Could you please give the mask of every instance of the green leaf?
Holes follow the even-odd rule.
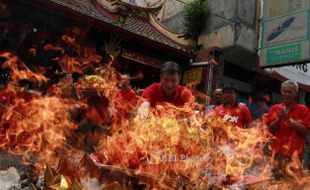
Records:
[[[199,36],[205,27],[206,25],[206,20],[210,14],[208,3],[208,0],[194,0],[188,4],[184,6],[184,23],[185,33],[187,36],[191,36],[194,40],[197,40]]]

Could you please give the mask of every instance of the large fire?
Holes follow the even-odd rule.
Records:
[[[6,108],[7,111],[2,115],[1,126],[1,134],[0,147],[11,153],[23,155],[25,159],[25,161],[32,162],[40,167],[40,164],[50,163],[54,165],[57,160],[56,158],[65,154],[70,148],[65,137],[69,135],[71,129],[72,130],[78,127],[70,121],[69,105],[61,99],[54,97],[38,97],[26,102],[24,99],[17,98],[14,103]]]
[[[94,48],[81,46],[74,38],[64,35],[62,39],[67,47],[61,47],[51,44],[44,45],[44,51],[60,51],[59,56],[53,59],[60,65],[61,71],[56,71],[55,75],[66,74],[59,83],[55,84],[49,95],[35,94],[23,91],[18,86],[18,82],[24,80],[39,84],[46,82],[48,78],[44,75],[45,69],[30,70],[14,53],[4,52],[0,55],[5,60],[1,67],[10,69],[11,77],[11,84],[4,92],[1,100],[0,147],[8,153],[23,156],[25,164],[34,164],[36,168],[34,173],[38,175],[45,169],[45,188],[63,189],[82,188],[81,182],[86,181],[91,178],[97,178],[100,186],[107,182],[106,189],[112,187],[116,189],[133,189],[133,182],[122,184],[115,176],[115,179],[101,171],[118,171],[128,178],[133,177],[137,179],[137,184],[143,184],[153,189],[206,189],[214,187],[228,188],[239,187],[247,187],[251,189],[286,188],[295,187],[309,189],[309,178],[298,159],[293,158],[285,168],[288,178],[275,181],[272,171],[274,162],[272,158],[265,155],[263,151],[264,147],[272,137],[262,123],[258,122],[248,129],[243,129],[232,126],[217,119],[210,114],[205,117],[194,112],[189,105],[180,108],[167,104],[156,106],[146,120],[135,120],[124,117],[120,114],[124,110],[131,110],[134,115],[137,106],[127,104],[118,99],[116,95],[118,91],[117,85],[123,77],[113,67],[114,56],[110,55],[110,62],[101,66],[102,57],[96,54]],[[75,82],[72,77],[71,73],[78,73],[82,76]],[[92,101],[95,96],[99,101],[98,110]],[[92,75],[81,75],[86,71],[93,70]],[[76,52],[75,56],[68,54],[69,49]],[[140,72],[133,80],[142,77]],[[31,48],[30,52],[35,54],[36,50]],[[57,170],[51,169],[59,163]],[[78,161],[84,153],[83,159]],[[208,97],[203,97],[206,102]],[[87,154],[92,152],[91,157]]]
[[[125,128],[119,133],[101,140],[100,144],[97,148],[97,157],[103,164],[118,166],[125,169],[134,170],[137,175],[146,173],[151,174],[154,178],[162,180],[166,182],[166,186],[176,190],[177,179],[187,181],[191,184],[204,189],[211,185],[220,185],[225,181],[229,184],[242,181],[244,173],[256,163],[262,162],[263,158],[262,146],[266,143],[268,139],[264,134],[261,128],[254,127],[250,129],[237,129],[224,123],[219,120],[214,120],[202,125],[203,120],[192,113],[189,108],[180,109],[169,105],[159,106],[153,110],[153,114],[147,121],[139,121],[131,123],[130,127]],[[263,177],[269,177],[264,164],[264,168],[256,169],[255,175]]]
[[[17,55],[12,54],[14,53],[7,52],[5,52],[0,54],[0,57],[5,59],[6,61],[2,64],[1,68],[3,69],[7,69],[6,68],[11,70],[11,75],[12,83],[16,83],[21,80],[28,80],[34,82],[46,82],[47,80],[47,78],[43,75],[40,73],[35,73],[28,68],[25,64],[25,63],[20,60]]]

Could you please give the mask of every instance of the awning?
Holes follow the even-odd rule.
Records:
[[[293,80],[299,83],[301,89],[309,93],[310,93],[310,63],[304,63],[306,64],[301,64],[286,66],[281,67],[267,68],[263,69],[258,66],[256,67],[256,71],[262,74],[283,82],[283,81],[288,80],[288,79]]]

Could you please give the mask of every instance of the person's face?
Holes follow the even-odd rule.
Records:
[[[221,89],[215,89],[214,94],[213,93],[214,100],[216,104],[221,104],[223,101],[223,93]]]
[[[233,90],[228,90],[223,93],[225,102],[227,104],[234,104],[235,102],[236,96],[236,92]]]
[[[281,95],[283,103],[292,103],[294,102],[296,97],[297,97],[297,93],[295,92],[294,87],[293,85],[284,85],[286,86],[282,86],[281,89]]]
[[[165,72],[161,75],[160,82],[164,92],[168,96],[172,95],[175,91],[179,83],[179,77],[177,73],[173,73]]]
[[[126,90],[128,87],[128,83],[127,79],[123,79],[120,81],[121,87],[122,89]]]

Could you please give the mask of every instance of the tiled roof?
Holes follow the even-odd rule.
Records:
[[[127,18],[123,26],[125,29],[132,32],[148,38],[154,41],[156,41],[167,45],[173,47],[177,49],[181,49],[180,45],[179,45],[171,40],[170,40],[158,31],[149,23],[140,19],[139,19],[132,17],[127,17]]]
[[[153,41],[161,43],[179,50],[185,51],[189,50],[183,46],[168,38],[168,37],[161,33],[155,28],[147,21],[136,17],[130,16],[127,17],[124,23],[122,23],[116,20],[111,19],[103,15],[102,10],[98,10],[98,6],[94,5],[95,1],[91,0],[48,0],[57,4],[78,12],[96,19],[113,25],[124,29],[128,31],[139,35],[147,38]]]
[[[78,12],[86,15],[97,19],[112,24],[113,20],[107,18],[103,15],[101,14],[100,10],[98,10],[92,1],[93,0],[48,0],[62,6],[66,7]]]

